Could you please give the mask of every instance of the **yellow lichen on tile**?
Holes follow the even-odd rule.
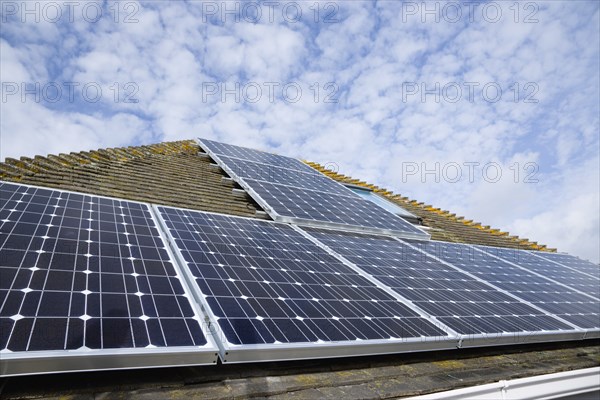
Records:
[[[433,364],[444,369],[459,369],[467,366],[466,365],[465,363],[459,360],[445,360],[443,361],[437,361],[433,362]]]

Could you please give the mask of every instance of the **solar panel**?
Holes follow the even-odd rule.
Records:
[[[218,142],[205,139],[201,139],[201,143],[212,152],[219,155],[236,158],[242,160],[252,161],[256,163],[260,163],[271,166],[290,169],[311,174],[320,175],[319,172],[302,162],[294,158],[274,154],[257,150]]]
[[[330,178],[320,174],[308,173],[301,171],[257,163],[250,161],[237,159],[224,156],[220,156],[221,161],[227,165],[234,173],[238,177],[294,187],[295,186],[310,188],[310,190],[329,193],[344,196],[355,197],[354,193],[344,186],[339,184]]]
[[[522,250],[497,248],[446,243],[442,242],[422,243],[426,251],[491,284],[545,311],[581,328],[596,330],[600,327],[600,304],[598,300],[572,288],[525,269],[525,260],[532,262],[537,261],[535,257]]]
[[[568,254],[543,252],[532,252],[529,253],[552,262],[557,263],[567,268],[580,274],[584,274],[589,277],[596,278],[596,283],[600,277],[600,265],[590,262]]]
[[[67,371],[212,363],[216,361],[216,346],[204,336],[198,312],[190,302],[188,293],[158,231],[148,205],[140,203],[0,182],[0,343],[1,375],[10,375]]]
[[[199,143],[206,152],[259,203],[275,221],[293,223],[300,225],[329,227],[355,231],[397,235],[405,238],[429,239],[429,235],[398,216],[364,199],[337,182],[293,158],[285,157],[207,140],[200,138]]]
[[[594,275],[582,272],[580,268],[585,268],[594,267],[594,264],[585,261],[573,256],[561,254],[557,256],[550,256],[542,255],[541,252],[529,252],[521,254],[517,256],[519,260],[518,264],[528,270],[541,275],[558,283],[566,285],[576,290],[591,296],[600,301],[600,278],[597,273],[595,277]],[[565,265],[569,263],[572,267]],[[559,259],[563,263],[558,263]]]
[[[553,335],[562,338],[572,335],[578,338],[582,334],[572,327],[488,284],[424,253],[417,248],[389,237],[340,232],[310,228],[302,228],[344,258],[398,293],[439,321],[465,337],[466,345],[481,345],[482,341],[491,340],[497,344],[515,342]],[[439,242],[419,242],[424,244],[425,248]]]
[[[539,252],[533,252],[524,250],[481,247],[480,250],[504,259],[519,266],[527,271],[542,277],[554,283],[570,289],[574,289],[579,292],[592,297],[597,303],[600,299],[600,282],[597,277],[579,271],[548,259],[549,257],[576,265],[581,265],[588,268],[595,265],[588,263],[573,256],[567,255],[559,255],[559,257],[555,254],[548,256]],[[598,313],[600,313],[600,304],[598,306]]]
[[[329,193],[317,192],[306,189],[274,184],[248,179],[246,180],[257,194],[268,203],[270,210],[276,215],[283,215],[287,217],[289,222],[294,222],[298,224],[310,224],[316,217],[324,224],[335,226],[353,226],[360,230],[369,231],[368,227],[387,232],[395,232],[399,229],[403,229],[403,235],[420,236],[421,231],[407,222],[397,223],[401,219],[390,219],[388,211],[382,212],[378,206],[359,197],[351,197],[341,196]]]
[[[203,302],[219,328],[225,362],[291,359],[411,351],[436,348],[450,348],[456,345],[444,331],[404,303],[400,298],[382,289],[324,250],[298,230],[285,224],[158,206],[157,210],[173,238],[181,258],[191,271],[191,280],[201,294],[199,301]]]

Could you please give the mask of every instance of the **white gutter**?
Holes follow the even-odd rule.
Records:
[[[600,367],[590,368],[531,377],[511,380],[505,380],[494,383],[409,398],[408,400],[465,400],[469,399],[486,400],[547,400],[600,391]]]

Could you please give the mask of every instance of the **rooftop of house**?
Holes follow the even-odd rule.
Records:
[[[0,179],[26,184],[69,190],[133,200],[248,217],[268,218],[250,196],[233,188],[241,189],[226,173],[207,156],[193,140],[187,140],[134,147],[105,149],[47,156],[23,157],[19,159],[7,158],[0,166]],[[439,240],[504,247],[551,251],[557,251],[537,243],[482,224],[403,196],[360,180],[331,171],[314,162],[306,162],[312,167],[340,182],[368,188],[385,197],[420,218],[423,226],[427,228],[433,240]]]
[[[447,390],[502,380],[584,368],[600,365],[600,343],[597,339],[575,342],[534,344],[438,352],[317,360],[279,362],[201,367],[184,367],[148,370],[89,372],[30,377],[4,378],[0,383],[0,395],[4,398],[29,398],[44,397],[93,398],[98,396],[164,398],[190,396],[209,399],[246,398],[395,398]],[[141,146],[15,159],[7,158],[0,166],[0,180],[193,209],[256,218],[269,218],[255,201],[247,194],[191,140]],[[314,162],[306,162],[312,167],[340,182],[369,188],[417,216],[435,240],[547,251],[555,251],[535,242],[512,235],[389,191],[329,170]]]

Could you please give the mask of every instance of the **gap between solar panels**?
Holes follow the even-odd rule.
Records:
[[[361,197],[338,182],[294,158],[274,154],[204,139],[197,139],[199,146],[267,212],[272,219],[278,222],[289,223],[305,226],[313,226],[360,232],[394,235],[405,238],[428,240],[430,235],[400,217]]]

